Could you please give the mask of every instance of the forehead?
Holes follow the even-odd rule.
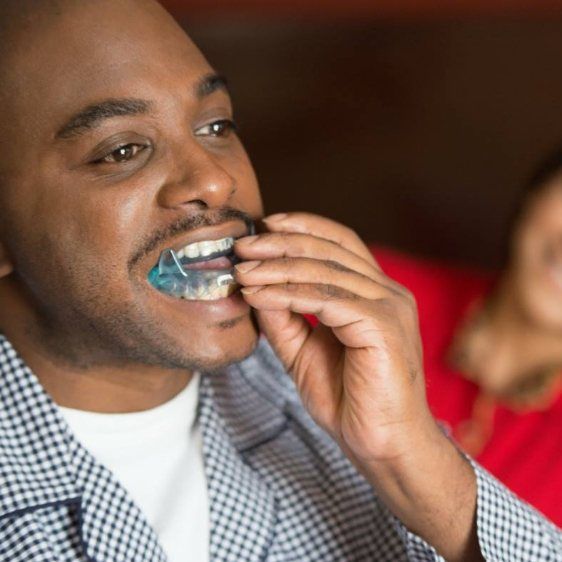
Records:
[[[13,115],[21,127],[26,127],[31,123],[35,131],[66,116],[89,102],[106,97],[122,97],[155,98],[161,92],[172,91],[180,85],[186,95],[192,91],[192,86],[211,70],[207,61],[183,31],[164,10],[152,2],[117,0],[82,3],[50,18],[46,24],[25,29],[18,38],[17,46],[7,62],[8,86],[4,93]]]

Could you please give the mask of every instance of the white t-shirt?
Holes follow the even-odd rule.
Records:
[[[196,418],[199,378],[197,374],[180,393],[167,403],[146,411],[120,414],[102,414],[66,408],[59,408],[79,441],[105,466],[112,471],[141,509],[156,532],[170,562],[207,562],[209,558],[209,505],[203,461],[201,433]]]

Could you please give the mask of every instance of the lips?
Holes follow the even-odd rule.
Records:
[[[234,257],[233,251],[234,241],[239,238],[254,233],[254,226],[252,221],[243,221],[239,220],[234,223],[230,221],[217,226],[200,228],[190,233],[184,240],[174,244],[170,244],[160,251],[160,255],[167,249],[172,249],[178,260],[185,266],[195,263],[212,260],[224,256]]]
[[[158,262],[149,273],[148,279],[152,286],[160,291],[173,297],[189,300],[218,300],[231,295],[238,287],[232,272],[232,267],[238,261],[233,251],[235,239],[248,234],[248,230],[252,232],[252,225],[248,225],[244,232],[233,233],[231,228],[229,234],[236,234],[228,236],[213,236],[209,230],[203,229],[198,232],[199,240],[193,241],[174,248],[168,248],[161,252]],[[208,238],[202,238],[205,231]]]
[[[175,250],[176,254],[179,259],[183,259],[187,261],[201,260],[203,258],[211,259],[231,250],[234,242],[234,237],[223,237],[225,238],[204,240],[197,242],[193,242],[186,245]]]

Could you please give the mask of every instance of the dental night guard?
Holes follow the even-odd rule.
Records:
[[[230,296],[238,287],[233,275],[233,268],[239,261],[234,252],[234,237],[228,237],[217,240],[210,240],[189,244],[177,252],[170,248],[164,250],[161,254],[157,265],[149,272],[148,279],[151,285],[161,292],[173,297],[188,300],[216,300]],[[253,223],[248,222],[248,235],[254,234],[255,230]],[[221,268],[211,269],[206,265],[214,261]]]

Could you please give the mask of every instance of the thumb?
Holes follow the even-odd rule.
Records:
[[[312,329],[309,323],[302,315],[286,310],[255,310],[256,316],[261,330],[288,371],[292,368],[302,348],[309,336]]]

